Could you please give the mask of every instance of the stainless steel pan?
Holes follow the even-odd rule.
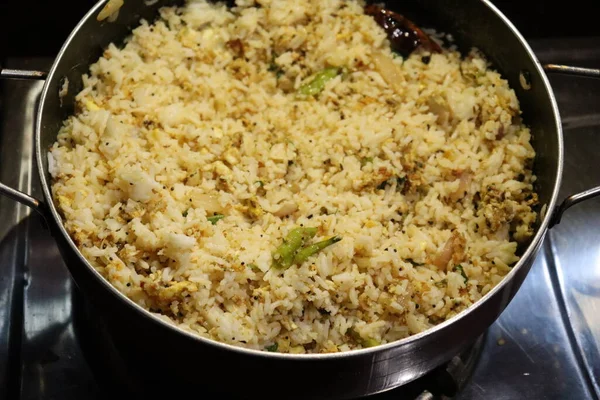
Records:
[[[160,6],[176,4],[175,0],[163,1],[150,5],[142,0],[127,0],[115,21],[97,21],[97,15],[108,0],[102,0],[94,6],[75,28],[64,44],[49,72],[0,70],[1,77],[46,80],[39,105],[35,130],[36,159],[45,199],[36,199],[0,184],[0,192],[31,207],[44,216],[76,283],[93,306],[124,357],[147,385],[149,393],[175,393],[176,387],[196,391],[199,396],[206,387],[229,396],[272,398],[352,398],[384,391],[409,382],[434,369],[469,345],[493,323],[511,300],[528,273],[548,229],[558,222],[566,209],[580,201],[600,195],[600,187],[571,196],[558,205],[557,198],[563,169],[563,139],[559,112],[544,70],[519,32],[488,0],[417,0],[402,2],[402,6],[418,12],[437,28],[453,34],[461,47],[477,46],[487,55],[515,89],[523,110],[525,122],[531,127],[537,156],[534,170],[539,179],[537,189],[541,203],[546,206],[546,212],[538,222],[535,237],[522,253],[522,258],[498,286],[465,312],[425,332],[391,344],[339,354],[299,355],[268,353],[243,349],[193,336],[156,318],[118,292],[94,270],[81,254],[65,230],[51,196],[46,150],[54,142],[61,123],[73,110],[74,96],[81,88],[81,76],[111,42],[121,42],[141,18],[153,20]],[[600,71],[553,65],[548,65],[545,70],[600,77]],[[66,78],[69,83],[68,95],[60,99],[58,93]]]

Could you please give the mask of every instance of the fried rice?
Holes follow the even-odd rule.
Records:
[[[521,122],[519,102],[507,82],[476,48],[462,55],[447,36],[428,31],[444,48],[440,54],[421,47],[405,58],[393,52],[384,30],[365,12],[363,1],[327,0],[237,0],[234,7],[202,0],[190,0],[182,7],[163,7],[156,22],[141,21],[122,46],[110,45],[83,78],[83,90],[76,96],[76,112],[65,121],[48,156],[53,196],[64,219],[64,225],[84,256],[110,283],[136,303],[185,330],[221,342],[254,349],[292,353],[324,353],[348,351],[395,341],[431,328],[466,309],[497,285],[519,259],[517,247],[531,238],[537,216],[531,164],[535,156],[529,129]],[[299,247],[290,246],[291,235],[311,230]],[[291,263],[281,264],[282,247],[290,251]],[[318,249],[313,244],[337,238]]]

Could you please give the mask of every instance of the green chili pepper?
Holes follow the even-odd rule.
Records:
[[[277,79],[279,79],[284,73],[284,72],[280,66],[276,63],[276,60],[278,56],[276,54],[272,54],[272,59],[268,69],[268,71],[275,73]]]
[[[278,343],[276,342],[273,344],[265,347],[265,351],[266,350],[270,352],[276,352],[278,349]]]
[[[365,348],[369,347],[373,347],[378,345],[381,344],[378,340],[371,338],[365,339],[357,332],[352,328],[349,328],[347,331],[348,335],[351,337],[363,347]]]
[[[301,86],[298,90],[299,93],[303,95],[310,96],[315,95],[319,93],[324,89],[327,82],[339,75],[342,69],[335,67],[329,67],[315,74],[312,80]]]
[[[217,214],[207,218],[207,220],[213,224],[214,225],[216,225],[217,222],[225,217],[225,216],[221,214]]]
[[[371,338],[370,338],[363,340],[362,343],[361,343],[363,347],[373,347],[378,345],[381,344],[378,340]]]
[[[297,252],[294,258],[294,263],[299,264],[303,263],[310,257],[325,248],[329,246],[342,240],[341,236],[334,236],[330,238],[316,243],[315,243],[304,248]]]
[[[315,236],[317,232],[317,228],[311,227],[307,227],[305,228],[296,228],[289,232],[282,245],[277,248],[273,254],[273,266],[279,269],[289,268],[292,264],[297,251],[302,247],[305,241]]]
[[[402,176],[400,177],[396,177],[397,188],[400,190],[404,187],[404,185],[406,182],[406,176]]]
[[[463,266],[459,264],[454,266],[454,271],[458,271],[461,275],[463,278],[465,283],[467,283],[468,279],[468,277],[464,271]]]
[[[435,287],[436,286],[440,288],[446,287],[447,285],[447,279],[442,279],[442,280],[435,283]]]

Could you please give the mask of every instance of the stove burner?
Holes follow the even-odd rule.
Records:
[[[469,381],[471,377],[483,350],[487,333],[483,333],[472,345],[459,355],[454,356],[451,360],[424,376],[408,384],[381,394],[369,397],[378,400],[396,400],[400,399],[433,400],[442,399],[447,400],[455,398],[462,390]]]

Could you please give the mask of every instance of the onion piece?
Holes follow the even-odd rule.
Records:
[[[280,207],[276,210],[272,212],[272,214],[281,218],[282,218],[293,213],[298,210],[298,206],[295,202],[291,201],[287,201],[280,205]]]
[[[468,172],[463,172],[458,175],[459,183],[457,190],[450,194],[449,199],[454,202],[458,201],[464,197],[468,191],[470,185],[473,177],[472,173]]]
[[[451,260],[458,262],[464,257],[465,240],[459,233],[455,231],[447,241],[444,246],[442,250],[438,253],[436,257],[431,263],[441,270],[445,270]]]
[[[500,226],[500,227],[493,235],[493,239],[500,241],[509,241],[510,239],[510,225],[509,223],[505,223]]]
[[[97,21],[102,21],[110,17],[114,14],[117,13],[124,3],[124,0],[109,0],[108,2],[99,13],[97,17]]]
[[[194,190],[195,193],[192,194],[192,200],[193,204],[192,204],[194,208],[200,208],[204,209],[207,213],[219,213],[224,211],[223,207],[219,202],[217,197],[213,195],[205,193],[198,193]]]
[[[402,72],[398,66],[394,63],[392,59],[385,55],[379,52],[373,53],[373,58],[377,71],[396,93],[401,94],[402,92],[402,83],[404,79]]]
[[[451,117],[451,109],[446,99],[440,95],[433,95],[428,99],[427,103],[430,112],[437,116],[437,121],[440,125],[444,125],[448,123]]]

